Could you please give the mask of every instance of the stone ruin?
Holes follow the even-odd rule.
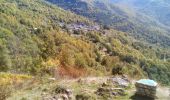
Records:
[[[148,79],[142,79],[138,81],[137,81],[135,85],[136,87],[136,94],[142,96],[146,96],[151,98],[155,98],[156,96],[157,83],[155,81]]]

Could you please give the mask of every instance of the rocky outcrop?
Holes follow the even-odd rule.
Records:
[[[45,94],[47,93],[42,94],[43,96],[43,100],[72,100],[73,98],[73,94],[71,90],[63,87],[61,86],[57,86],[55,90],[54,90],[52,94]]]
[[[121,76],[116,76],[108,79],[108,81],[112,82],[113,84],[118,86],[124,88],[128,87],[130,85],[130,81],[127,76],[123,76],[125,75]]]
[[[65,87],[67,86],[56,86],[51,93],[42,95],[44,96],[43,100],[113,100],[115,97],[124,96],[127,94],[127,88],[130,84],[130,82],[127,76],[116,76],[112,77],[99,77],[81,78],[77,80],[74,80],[75,83],[70,83],[79,86],[78,89],[73,89],[72,87],[73,91],[67,88]],[[82,87],[84,88],[79,88]],[[85,88],[86,87],[88,88]]]
[[[116,77],[109,78],[106,83],[105,81],[101,86],[101,87],[98,88],[96,92],[97,95],[103,97],[104,99],[111,100],[115,97],[118,96],[125,96],[126,94],[126,87],[128,87],[130,83],[130,82],[127,78],[119,76],[114,76]]]
[[[124,89],[120,88],[109,88],[102,87],[98,88],[98,89],[96,93],[97,95],[105,97],[111,98],[115,96],[125,96],[126,94]]]

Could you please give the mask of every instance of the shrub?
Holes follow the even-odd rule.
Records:
[[[111,71],[113,66],[117,64],[119,62],[119,58],[115,57],[105,56],[102,60],[101,64],[104,66],[105,66],[107,71]]]
[[[122,60],[128,63],[136,63],[137,61],[135,60],[138,60],[134,57],[130,55],[126,55],[122,57]]]
[[[75,65],[80,68],[84,68],[87,67],[87,63],[84,58],[82,54],[77,54],[75,58]]]
[[[117,65],[113,67],[112,72],[113,75],[118,75],[116,74],[120,75],[124,73],[123,70],[123,64],[117,64]]]

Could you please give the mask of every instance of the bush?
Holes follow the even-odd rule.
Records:
[[[137,61],[135,60],[138,60],[134,57],[130,55],[125,55],[127,56],[123,56],[122,59],[124,61],[130,64],[131,63],[136,63]]]
[[[112,73],[114,75],[118,75],[116,74],[120,75],[124,73],[123,70],[123,65],[121,64],[117,64],[114,68],[113,66]]]
[[[117,57],[115,57],[105,56],[102,60],[101,64],[104,66],[105,66],[107,71],[111,71],[113,66],[114,66],[119,62],[119,58]]]
[[[75,58],[75,65],[80,68],[84,68],[87,67],[87,63],[84,58],[82,54],[77,54]]]
[[[91,38],[94,43],[101,42],[101,38],[99,34],[96,32],[93,32],[86,34]]]

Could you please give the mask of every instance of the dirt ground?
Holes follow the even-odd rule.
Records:
[[[54,81],[53,83],[40,86],[39,87],[37,85],[37,88],[34,88],[30,90],[21,90],[15,93],[9,98],[6,100],[22,100],[24,98],[28,98],[25,100],[41,100],[40,97],[41,99],[41,94],[42,94],[40,90],[40,87],[43,89],[43,88],[52,87],[56,85],[57,84],[63,84],[67,83],[67,86],[70,87],[71,87],[78,90],[81,89],[81,87],[80,87],[76,87],[80,85],[76,85],[78,79],[64,79],[58,82],[56,82]],[[93,82],[97,84],[101,84],[107,81],[108,77],[89,77],[85,78],[80,78],[86,82],[91,84],[84,85],[83,84],[82,88],[86,88],[87,88],[86,90],[90,89],[91,91],[95,91],[98,86],[99,85],[95,86],[97,85],[91,85],[92,82],[93,84]],[[124,97],[116,98],[113,100],[153,100],[153,99],[145,97],[138,96],[134,95],[136,90],[135,89],[135,85],[134,87],[135,81],[136,80],[131,80],[132,84],[131,88],[128,89],[127,92],[128,90],[128,95]],[[170,87],[166,87],[158,86],[157,91],[157,99],[155,100],[170,100]]]

